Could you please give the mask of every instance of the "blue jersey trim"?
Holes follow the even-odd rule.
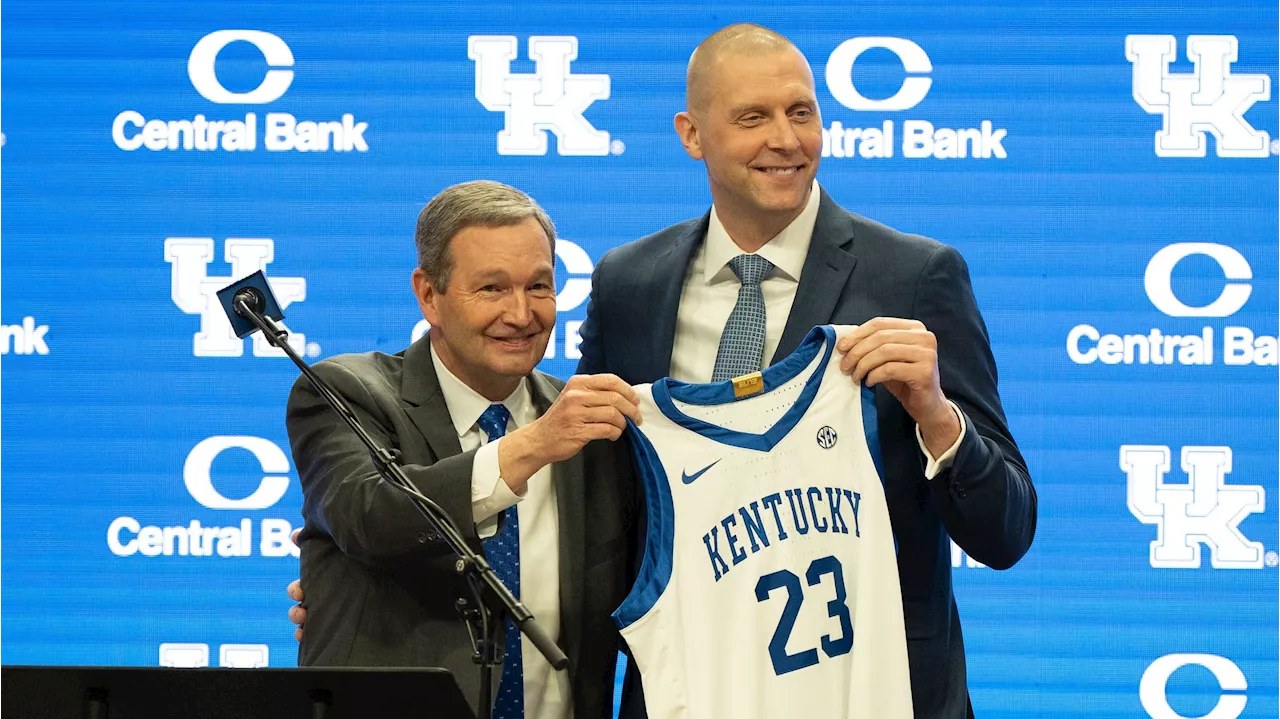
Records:
[[[815,326],[796,350],[781,362],[762,371],[764,388],[762,392],[767,393],[797,377],[822,350],[823,355],[794,404],[772,427],[762,434],[749,433],[727,429],[684,414],[675,405],[672,398],[692,405],[711,406],[740,401],[734,395],[732,381],[701,384],[690,384],[666,378],[652,384],[653,397],[658,408],[668,419],[685,428],[711,440],[737,447],[767,452],[772,450],[795,426],[807,411],[817,393],[835,345],[835,331],[829,326]]]
[[[873,389],[863,385],[861,389],[861,412],[865,441],[887,500],[887,489],[878,430],[878,415],[875,403],[875,393]],[[895,532],[893,534],[895,557],[899,547]]]
[[[861,413],[866,444],[878,474],[883,487],[885,480],[878,431],[878,416],[875,401],[875,394],[873,389],[862,385],[861,390]]]
[[[647,507],[647,534],[641,566],[632,589],[612,615],[618,629],[624,629],[648,613],[665,591],[672,573],[673,539],[675,522],[673,501],[667,476],[654,447],[638,427],[627,419],[631,446],[645,494]]]

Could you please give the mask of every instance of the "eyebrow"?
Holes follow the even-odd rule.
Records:
[[[497,268],[483,270],[476,275],[477,280],[482,281],[496,279],[509,279],[510,275],[504,270]],[[543,262],[534,272],[534,278],[537,279],[543,276],[548,276],[554,278],[554,267]]]
[[[767,106],[757,103],[747,103],[733,107],[730,111],[731,116],[736,117],[753,111],[764,112],[767,110]],[[803,104],[804,105],[812,106],[816,105],[816,99],[809,97],[795,97],[787,106],[788,108]]]
[[[746,104],[732,107],[729,113],[731,116],[736,117],[754,111],[763,112],[765,108],[759,104]]]

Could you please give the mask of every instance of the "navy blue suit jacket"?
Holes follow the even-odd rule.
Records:
[[[944,718],[971,716],[959,617],[952,591],[950,537],[973,558],[997,569],[1009,568],[1027,552],[1035,532],[1037,499],[1027,468],[1009,431],[997,391],[997,376],[986,328],[973,295],[966,263],[955,249],[923,237],[904,234],[844,210],[823,191],[813,236],[793,306],[773,362],[791,354],[812,326],[822,324],[859,324],[878,316],[918,319],[937,336],[941,389],[964,412],[967,429],[952,466],[929,481],[924,476],[925,461],[914,434],[915,423],[887,389],[875,387],[888,507],[896,540],[916,717]],[[596,266],[586,320],[582,326],[580,373],[614,373],[630,384],[653,382],[668,375],[680,298],[689,263],[707,231],[710,213],[609,251]]]

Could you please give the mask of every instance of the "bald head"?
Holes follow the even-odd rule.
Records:
[[[686,110],[701,117],[708,105],[714,89],[715,67],[727,56],[734,55],[756,57],[790,50],[799,53],[798,48],[781,34],[762,26],[750,23],[739,23],[720,29],[704,40],[695,50],[688,64],[686,80]]]

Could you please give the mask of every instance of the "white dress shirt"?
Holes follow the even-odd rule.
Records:
[[[470,388],[448,370],[432,346],[432,359],[449,414],[464,452],[479,448],[473,461],[472,488],[473,518],[482,539],[496,534],[499,513],[517,504],[520,535],[520,598],[553,640],[558,640],[560,625],[559,558],[559,532],[556,494],[549,466],[542,468],[530,478],[524,496],[517,496],[499,476],[497,448],[501,441],[490,442],[476,422],[492,402]],[[572,717],[571,692],[567,672],[555,672],[534,646],[522,635],[522,654],[526,719],[568,719]],[[502,403],[511,414],[508,431],[525,426],[537,418],[526,378]]]
[[[705,383],[711,380],[721,335],[736,303],[741,283],[729,266],[729,261],[743,252],[730,236],[719,219],[717,210],[713,205],[706,238],[695,253],[686,275],[679,305],[669,376],[684,382]],[[764,362],[767,367],[778,346],[794,301],[816,222],[820,201],[819,185],[815,180],[807,203],[799,216],[755,253],[775,265],[761,284],[766,311]],[[917,440],[927,461],[925,475],[929,480],[951,465],[965,430],[964,415],[951,403],[961,423],[960,436],[950,448],[937,458],[930,456],[917,427]]]

